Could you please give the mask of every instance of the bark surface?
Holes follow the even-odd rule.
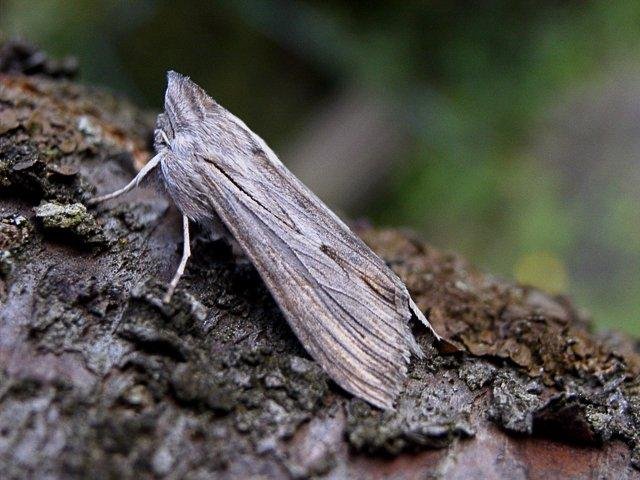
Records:
[[[0,49],[0,344],[0,470],[2,478],[321,478],[325,479],[504,478],[639,478],[640,457],[640,359],[637,342],[618,334],[595,335],[586,316],[564,297],[555,297],[478,272],[459,256],[439,251],[405,233],[359,226],[358,233],[403,279],[420,307],[428,311],[434,327],[460,346],[463,352],[445,355],[432,348],[430,334],[415,324],[415,334],[427,358],[413,362],[396,412],[380,412],[338,389],[302,349],[251,264],[238,262],[227,244],[196,235],[191,262],[170,306],[159,301],[180,257],[180,219],[161,190],[145,187],[121,199],[88,211],[83,205],[90,196],[123,186],[149,156],[153,115],[144,114],[124,100],[66,79],[74,72],[69,63],[52,63],[27,47],[7,43]]]

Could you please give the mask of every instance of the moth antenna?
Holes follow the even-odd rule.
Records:
[[[86,203],[89,205],[95,205],[104,201],[110,200],[130,191],[139,186],[140,183],[145,176],[158,165],[162,158],[162,154],[157,154],[150,160],[147,163],[133,179],[124,187],[109,194],[92,198]]]

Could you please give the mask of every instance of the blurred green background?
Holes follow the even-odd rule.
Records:
[[[268,141],[287,165],[332,206],[352,218],[365,217],[380,225],[408,226],[437,247],[461,252],[483,269],[558,293],[568,293],[593,314],[598,324],[640,334],[640,1],[567,2],[515,1],[462,2],[232,1],[82,1],[0,0],[0,30],[6,36],[20,35],[58,56],[73,54],[80,59],[82,82],[102,84],[129,95],[134,101],[152,110],[160,110],[167,68],[188,74]]]

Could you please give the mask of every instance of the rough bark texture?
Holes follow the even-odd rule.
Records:
[[[2,478],[363,478],[638,478],[640,409],[638,344],[618,334],[596,336],[582,313],[566,300],[480,274],[457,255],[442,253],[404,233],[360,227],[357,232],[400,274],[421,307],[428,310],[435,327],[463,348],[461,353],[443,356],[431,346],[430,334],[416,326],[416,336],[428,358],[414,362],[396,412],[381,412],[339,390],[304,353],[250,263],[236,261],[228,245],[197,236],[188,270],[170,307],[158,302],[179,259],[180,220],[162,193],[147,188],[92,211],[81,204],[97,191],[106,192],[124,184],[148,156],[152,119],[119,98],[60,79],[70,72],[50,66],[34,69],[28,53],[4,46],[0,77],[0,314],[0,470]]]

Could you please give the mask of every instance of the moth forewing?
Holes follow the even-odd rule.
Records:
[[[422,355],[409,327],[413,305],[406,288],[394,273],[327,207],[282,164],[266,143],[238,119],[215,102],[199,87],[185,77],[170,72],[165,107],[168,120],[174,131],[168,146],[172,153],[161,165],[169,192],[184,213],[200,223],[217,215],[256,267],[295,333],[308,351],[340,386],[379,407],[392,408],[394,400],[402,387],[411,353]]]
[[[403,385],[411,354],[422,356],[408,324],[414,314],[430,328],[429,324],[411,299],[405,286],[380,258],[360,239],[317,197],[286,168],[268,146],[240,120],[224,109],[188,78],[169,71],[164,113],[158,117],[155,142],[167,191],[185,217],[185,229],[189,230],[187,218],[210,227],[222,222],[255,266],[294,332],[309,353],[341,387],[379,407],[391,408]],[[181,273],[180,269],[172,281],[173,288]],[[186,247],[181,268],[189,257]]]

